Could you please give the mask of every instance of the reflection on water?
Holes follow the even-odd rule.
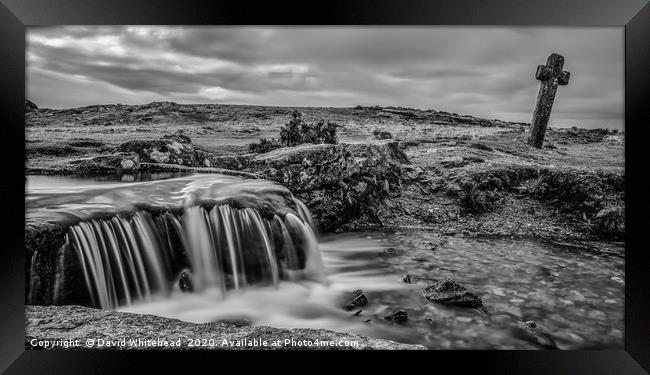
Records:
[[[26,175],[26,182],[27,189],[45,189],[71,187],[91,187],[100,184],[127,183],[132,182],[139,182],[160,180],[188,176],[193,172],[136,172],[138,173],[94,176],[80,176],[72,175],[68,176],[52,175]]]
[[[320,247],[328,278],[328,283],[303,282],[297,283],[281,282],[278,288],[258,287],[230,293],[224,301],[219,290],[208,290],[198,294],[185,294],[176,290],[169,299],[124,307],[124,311],[153,314],[195,322],[226,320],[243,320],[252,324],[291,328],[323,328],[385,338],[402,342],[423,344],[430,348],[475,348],[528,349],[539,348],[533,340],[528,340],[511,327],[515,322],[531,320],[562,349],[623,347],[624,266],[623,245],[601,244],[579,249],[527,240],[447,238],[442,239],[433,233],[422,231],[392,233],[363,233],[336,235],[322,239]],[[450,276],[483,298],[487,311],[431,304],[422,297],[421,290],[432,281]],[[342,310],[340,297],[344,292],[362,289],[370,301],[359,314]],[[398,307],[408,312],[408,322],[402,324],[390,323],[382,318]],[[401,276],[409,273],[414,283],[406,284],[401,281]]]

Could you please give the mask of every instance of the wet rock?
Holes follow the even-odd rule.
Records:
[[[391,247],[390,247],[383,249],[383,250],[380,254],[379,252],[379,256],[384,257],[392,257],[400,255],[404,253],[404,250],[400,249],[398,249]]]
[[[186,271],[181,273],[178,282],[179,287],[182,292],[192,292],[193,290],[193,285],[190,274]]]
[[[428,250],[435,250],[439,248],[439,247],[444,245],[448,242],[443,238],[434,238],[434,239],[426,241],[424,241],[418,245],[421,247]]]
[[[410,275],[408,274],[404,275],[403,275],[401,279],[402,281],[403,282],[408,284],[412,283],[412,279]]]
[[[528,342],[545,349],[558,349],[557,345],[552,337],[548,334],[540,330],[535,321],[525,321],[523,322],[518,322],[511,324],[511,330],[514,336],[520,339]]]
[[[422,292],[424,297],[429,301],[443,304],[477,308],[483,306],[481,298],[470,292],[468,290],[453,279],[446,279],[427,286]]]
[[[181,349],[198,349],[188,347],[189,339],[218,338],[216,346],[198,347],[202,349],[323,349],[316,346],[246,346],[230,347],[220,345],[223,341],[232,342],[255,338],[269,342],[276,341],[283,343],[287,340],[296,342],[303,341],[357,341],[359,346],[337,347],[328,347],[328,349],[375,349],[384,350],[427,349],[421,345],[402,344],[392,341],[318,329],[285,329],[262,326],[256,326],[218,322],[199,324],[155,316],[88,308],[80,306],[27,306],[26,307],[25,326],[25,349],[39,349],[29,344],[32,339],[57,341],[71,339],[77,339],[83,344],[89,339],[101,338],[107,341],[115,341],[124,339],[163,340],[170,342],[180,342]],[[168,346],[116,346],[109,349],[145,349],[154,350],[179,348]],[[102,348],[94,345],[92,349]]]
[[[401,309],[392,312],[388,315],[383,318],[386,320],[391,321],[397,323],[403,323],[407,321],[408,319],[408,315],[406,311]]]
[[[348,292],[344,299],[343,308],[348,311],[353,310],[359,307],[366,306],[368,303],[368,299],[364,294],[362,290],[356,290],[349,293]]]

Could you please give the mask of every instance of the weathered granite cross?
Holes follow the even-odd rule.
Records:
[[[564,57],[556,53],[552,53],[547,60],[546,65],[538,65],[535,78],[541,81],[538,95],[532,119],[528,144],[538,148],[542,147],[546,129],[557,89],[558,85],[567,85],[570,77],[570,72],[563,71]]]

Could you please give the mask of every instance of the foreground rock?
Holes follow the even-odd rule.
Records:
[[[348,293],[344,296],[344,301],[342,307],[346,310],[351,310],[368,305],[368,300],[362,290],[355,290],[355,291]]]
[[[483,307],[483,304],[481,298],[470,292],[468,290],[453,279],[446,279],[435,283],[426,287],[423,291],[423,294],[426,299],[433,302],[449,305],[453,305],[476,308]]]
[[[85,343],[89,339],[111,341],[126,339],[127,346],[99,347],[95,344],[92,348],[99,349],[178,349],[174,346],[128,346],[128,339],[179,341],[182,349],[358,349],[401,350],[426,349],[422,346],[397,343],[392,341],[324,330],[310,329],[283,329],[260,326],[254,327],[223,323],[212,323],[198,324],[154,316],[93,309],[80,306],[26,306],[25,331],[25,345],[27,349],[38,349],[31,344],[41,340],[79,340],[82,348],[88,348]],[[324,342],[354,341],[359,344],[355,346],[314,346],[315,341]],[[197,339],[214,340],[215,346],[190,347],[188,343]],[[269,346],[252,346],[254,340],[267,342]],[[280,340],[279,346],[271,346],[272,341]]]
[[[196,167],[214,167],[237,170],[241,170],[247,167],[253,155],[235,155],[217,156],[203,148],[192,143],[192,139],[180,131],[164,136],[157,140],[135,140],[126,142],[121,144],[117,147],[117,151],[137,154],[141,161],[146,163],[175,164],[183,166]]]
[[[376,206],[392,191],[398,190],[401,172],[400,163],[406,162],[406,156],[400,151],[397,141],[382,141],[364,144],[309,144],[278,149],[258,156],[252,159],[248,171],[255,172],[265,178],[279,183],[289,188],[292,193],[304,201],[313,214],[318,228],[328,231],[337,230],[354,218],[365,216],[372,220],[376,215]]]
[[[408,315],[406,311],[404,310],[397,310],[392,312],[388,315],[383,318],[386,320],[391,321],[397,323],[403,323],[407,321],[408,319]]]

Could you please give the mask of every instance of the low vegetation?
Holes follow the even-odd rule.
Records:
[[[290,121],[280,130],[280,136],[276,139],[269,139],[263,138],[257,143],[249,144],[249,151],[257,153],[265,153],[281,147],[289,147],[307,143],[316,144],[334,144],[338,143],[338,129],[340,125],[322,120],[313,123],[309,123],[303,120],[300,111],[294,110]]]

